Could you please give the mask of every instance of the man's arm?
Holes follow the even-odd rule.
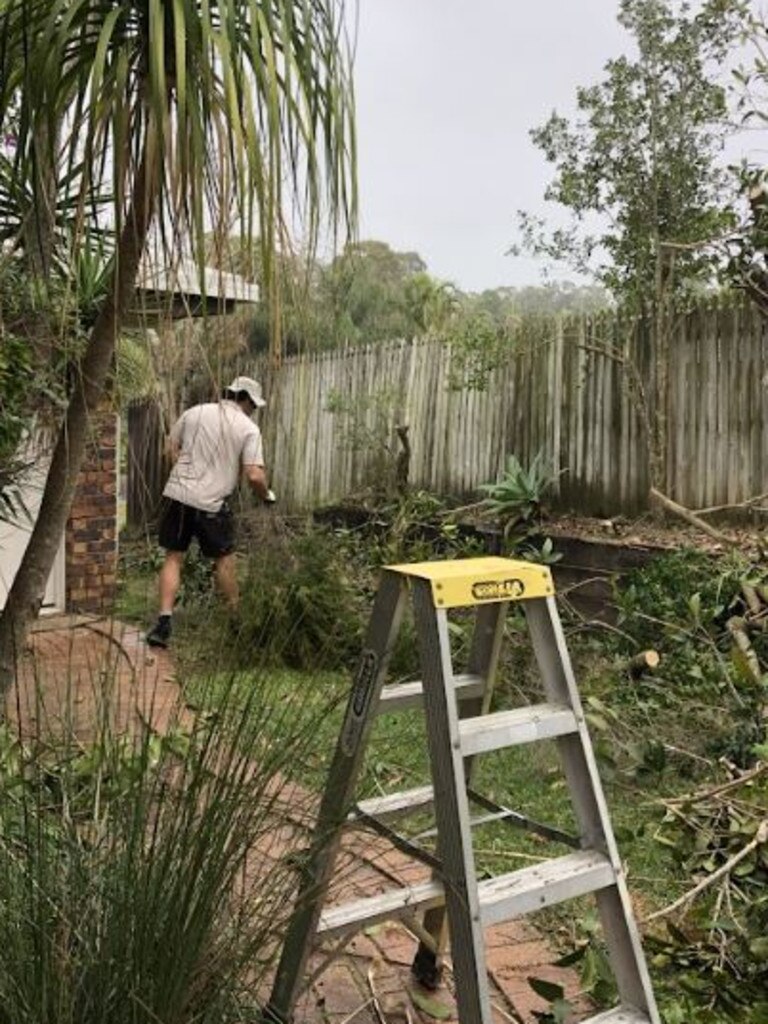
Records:
[[[182,415],[173,426],[167,439],[167,451],[172,464],[177,462],[181,450],[181,446],[184,423],[184,418],[185,414]]]
[[[255,425],[251,423],[249,433],[245,441],[242,454],[242,465],[243,475],[254,492],[264,501],[274,500],[270,493],[265,469],[261,433]]]
[[[269,491],[265,467],[261,465],[253,464],[247,464],[243,466],[243,474],[251,487],[258,496],[263,500],[267,500],[269,495]]]

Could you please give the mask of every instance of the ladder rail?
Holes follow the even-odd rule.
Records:
[[[614,887],[597,892],[595,896],[612,966],[622,1001],[647,1013],[652,1024],[660,1024],[660,1018],[626,882],[624,869],[615,840],[608,809],[555,599],[546,597],[527,602],[525,609],[531,638],[547,700],[569,702],[576,717],[577,733],[555,739],[565,775],[584,847],[604,851],[613,866],[616,879]]]
[[[358,667],[316,822],[314,834],[301,875],[296,907],[286,934],[269,1002],[264,1014],[265,1020],[281,1024],[289,1024],[307,966],[338,849],[348,811],[353,804],[367,739],[375,716],[372,712],[378,701],[407,599],[405,582],[394,573],[385,571],[377,592],[362,654]]]
[[[454,679],[472,678],[482,680],[482,685],[468,693],[457,686],[455,688],[459,719],[471,718],[482,715],[490,709],[501,650],[509,601],[501,601],[478,607],[470,647],[466,675],[454,676]],[[427,911],[424,917],[424,928],[433,939],[434,949],[424,942],[419,945],[414,961],[414,974],[432,988],[438,983],[442,970],[442,959],[448,939],[447,918],[447,906],[443,904]],[[474,756],[464,758],[464,771],[467,787],[472,783]]]
[[[456,995],[460,1019],[478,1024],[492,1024],[483,931],[472,843],[469,806],[459,734],[458,711],[452,687],[452,669],[446,611],[433,605],[431,586],[419,579],[411,581],[414,614],[419,645],[424,693],[427,734],[432,770],[438,838],[438,854],[443,865],[443,879],[447,912],[450,923],[452,956],[456,981]]]

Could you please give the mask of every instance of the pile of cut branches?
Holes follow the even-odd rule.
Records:
[[[764,759],[746,772],[732,772],[727,782],[663,802],[667,814],[658,839],[670,846],[692,883],[683,895],[645,920],[649,927],[664,921],[666,933],[652,932],[653,963],[662,974],[673,973],[683,1020],[695,1004],[696,1020],[713,1024],[737,1020],[746,1024],[764,1024],[768,1019],[768,759],[768,746],[757,750]]]

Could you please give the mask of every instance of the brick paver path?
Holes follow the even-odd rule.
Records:
[[[18,686],[8,697],[8,715],[27,736],[67,727],[86,740],[99,716],[108,713],[117,732],[148,727],[161,734],[178,725],[184,727],[193,721],[193,713],[184,706],[171,655],[146,648],[138,630],[110,620],[81,617],[41,619],[30,640],[31,651],[23,660]],[[320,975],[302,999],[296,1018],[300,1024],[391,1024],[435,1020],[415,1007],[410,994],[415,986],[409,970],[418,941],[401,923],[387,922],[351,939],[341,956]],[[534,1024],[533,1011],[546,1008],[526,981],[532,975],[560,982],[572,998],[578,996],[578,980],[573,972],[550,966],[557,957],[542,936],[523,920],[492,927],[488,933],[488,964],[497,1024],[511,1021]],[[345,838],[330,902],[361,898],[428,877],[428,868],[406,857],[380,837],[357,833]],[[298,800],[291,799],[290,787],[282,787],[268,849],[259,849],[258,856],[275,860],[304,838],[311,827],[306,808],[311,804],[303,790]],[[437,993],[426,995],[447,1007],[449,1020],[456,1020],[450,969],[445,984]],[[322,962],[316,956],[312,970]]]

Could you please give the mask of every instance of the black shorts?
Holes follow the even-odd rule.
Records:
[[[218,512],[207,512],[189,506],[172,499],[164,498],[159,526],[158,537],[160,545],[168,551],[183,552],[187,551],[193,538],[197,538],[202,553],[205,557],[214,559],[233,553],[235,546],[235,528],[234,517],[226,501]]]

